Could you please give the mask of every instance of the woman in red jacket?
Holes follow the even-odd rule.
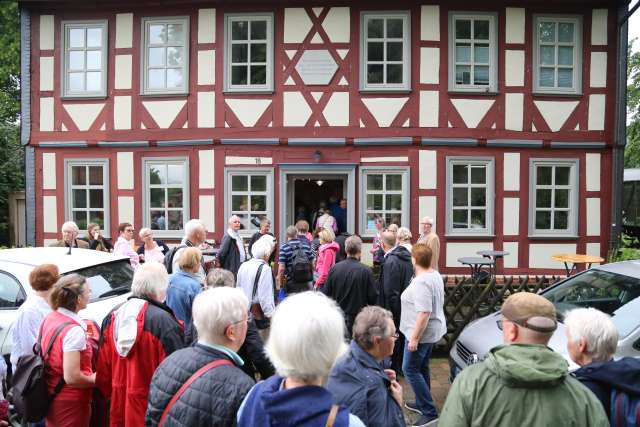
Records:
[[[92,389],[95,383],[95,375],[92,371],[92,349],[87,343],[87,325],[77,314],[79,310],[86,308],[91,295],[90,285],[82,275],[72,274],[58,280],[51,295],[51,304],[54,311],[43,320],[41,344],[45,349],[51,339],[55,340],[49,353],[45,355],[46,376],[51,402],[45,421],[48,427],[85,427],[89,425],[91,411]],[[60,333],[53,337],[59,328]]]
[[[317,258],[314,278],[316,279],[315,284],[316,289],[320,290],[326,280],[329,271],[333,266],[335,264],[336,254],[339,249],[339,245],[335,241],[335,235],[333,231],[327,228],[323,228],[318,234],[321,244],[318,251],[318,256]]]

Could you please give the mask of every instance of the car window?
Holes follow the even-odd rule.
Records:
[[[108,263],[88,267],[71,272],[76,273],[86,276],[90,284],[92,292],[91,301],[110,296],[126,293],[130,291],[133,275],[133,270],[128,259],[124,259]]]
[[[17,280],[12,276],[3,272],[0,272],[0,309],[9,309],[18,307],[26,300],[26,295],[24,291]]]
[[[632,316],[631,313],[636,313],[639,305],[640,289],[640,280],[632,277],[596,269],[592,269],[570,278],[564,282],[544,293],[543,296],[555,304],[560,320],[570,309],[585,307],[593,307],[612,316],[612,319],[618,328],[620,337],[624,338],[638,325],[637,316]],[[635,312],[631,309],[636,306]]]

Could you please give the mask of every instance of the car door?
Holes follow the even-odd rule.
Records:
[[[11,340],[6,338],[15,320],[16,312],[19,307],[26,299],[26,294],[16,277],[5,271],[0,270],[0,348],[3,354],[9,354],[11,350]]]

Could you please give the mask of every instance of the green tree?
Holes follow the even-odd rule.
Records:
[[[8,222],[9,212],[8,199],[11,192],[24,189],[24,151],[20,142],[19,114],[20,110],[20,20],[17,2],[0,2],[0,146],[0,245],[9,243],[9,231]]]
[[[625,148],[625,168],[636,168],[640,167],[640,51],[633,52],[633,45],[636,39],[630,41],[628,49],[627,102],[627,111],[630,122],[627,127],[627,144]]]

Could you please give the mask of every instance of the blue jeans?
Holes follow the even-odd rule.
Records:
[[[437,412],[430,390],[429,358],[435,343],[425,343],[419,344],[415,353],[408,350],[409,339],[405,341],[402,369],[407,380],[413,389],[416,399],[416,405],[423,415],[433,418],[438,417]]]

